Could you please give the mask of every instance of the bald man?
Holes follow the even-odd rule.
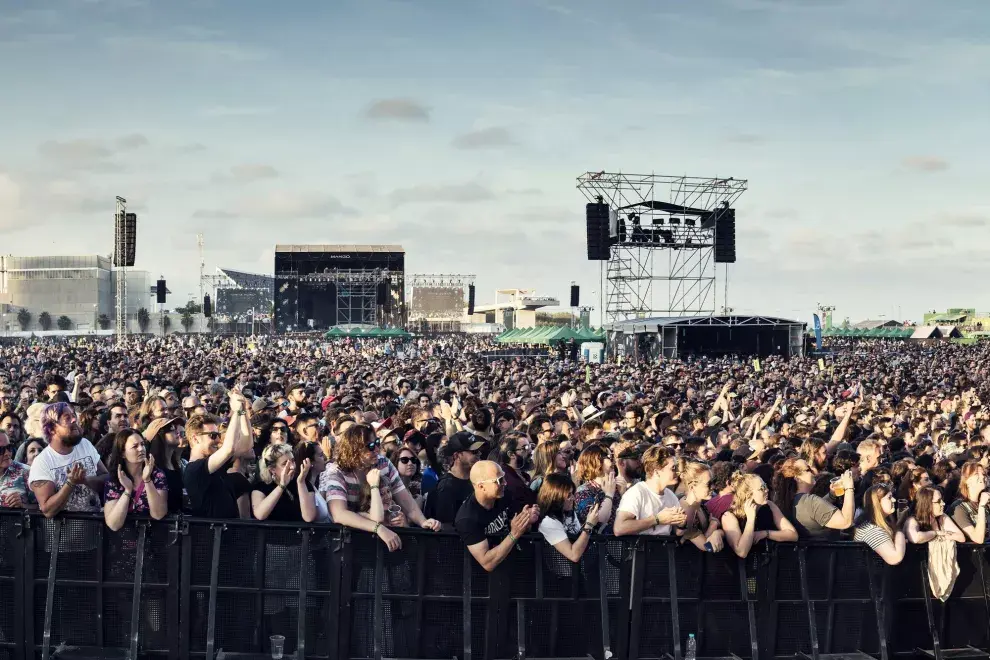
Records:
[[[474,493],[464,501],[455,518],[455,527],[473,557],[488,572],[494,571],[508,556],[516,542],[539,519],[539,509],[535,504],[518,510],[510,499],[504,497],[506,481],[502,468],[493,461],[479,461],[471,468],[470,477]],[[499,539],[494,547],[490,546],[489,537],[495,537]]]

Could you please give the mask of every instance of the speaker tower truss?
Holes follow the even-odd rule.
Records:
[[[716,308],[717,274],[715,259],[715,217],[720,210],[732,207],[749,185],[742,179],[612,173],[604,172],[583,173],[577,180],[577,187],[589,202],[603,202],[609,205],[613,220],[610,230],[611,244],[608,261],[604,265],[604,309],[606,322],[613,322],[633,318],[713,315]]]

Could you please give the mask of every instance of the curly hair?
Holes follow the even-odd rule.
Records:
[[[377,442],[377,438],[371,426],[363,424],[354,424],[346,429],[338,439],[335,449],[335,462],[340,469],[346,471],[355,471],[366,466],[366,459],[369,445]]]
[[[275,471],[278,461],[284,456],[294,457],[292,446],[285,444],[270,444],[264,449],[258,462],[259,472],[259,478],[266,484],[270,484],[274,482],[277,477]]]
[[[577,462],[575,473],[575,483],[578,485],[591,481],[599,477],[603,476],[604,464],[606,460],[612,461],[612,457],[608,450],[600,444],[595,443],[588,446],[581,453]]]

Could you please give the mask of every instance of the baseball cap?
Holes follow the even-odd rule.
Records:
[[[451,436],[448,441],[446,451],[450,454],[462,451],[478,451],[485,445],[485,441],[472,433],[468,431],[461,431]]]
[[[276,407],[269,399],[261,397],[255,400],[252,404],[252,413],[259,413],[264,411]]]

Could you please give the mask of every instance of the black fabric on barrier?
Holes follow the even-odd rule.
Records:
[[[663,538],[595,539],[578,565],[567,561],[539,536],[524,537],[494,577],[472,560],[455,535],[403,529],[403,550],[390,554],[376,537],[331,526],[179,519],[147,523],[138,623],[140,658],[204,658],[207,650],[268,656],[270,634],[284,634],[286,655],[294,654],[302,631],[306,659],[463,658],[469,649],[473,660],[492,658],[652,658],[683,655],[686,636],[696,634],[699,658],[736,656],[766,659],[818,654],[863,652],[881,658],[883,638],[890,658],[933,647],[933,631],[943,648],[988,647],[990,614],[985,546],[959,545],[960,576],[948,602],[930,601],[935,629],[929,628],[924,587],[925,547],[911,546],[902,566],[886,567],[864,544],[762,544],[743,562],[727,551],[706,554]],[[49,566],[56,527],[61,526],[53,593],[49,656],[63,658],[125,655],[129,648],[138,533],[134,520],[118,533],[107,530],[100,516],[73,515],[53,522],[35,514],[3,510],[0,521],[0,660],[29,660],[43,655]],[[218,539],[215,633],[209,644],[212,560]],[[887,623],[882,638],[878,630],[878,609]],[[756,636],[751,640],[750,611]]]

